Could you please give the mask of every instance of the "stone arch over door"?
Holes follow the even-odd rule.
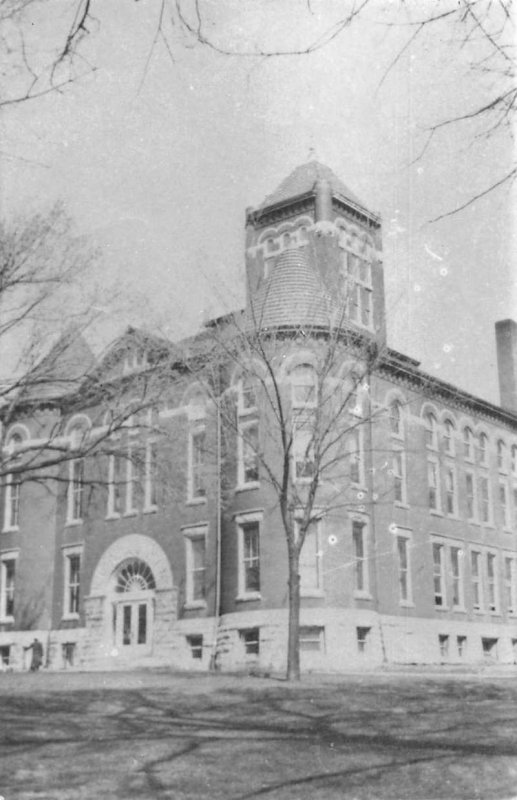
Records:
[[[99,560],[92,577],[89,596],[85,600],[85,610],[87,634],[85,658],[92,666],[109,667],[129,660],[133,663],[169,663],[173,628],[177,615],[177,591],[174,585],[173,574],[166,553],[154,539],[140,534],[130,534],[115,541],[108,547]],[[138,580],[129,592],[121,588],[119,579],[121,572],[127,564],[141,565],[146,574],[151,577],[147,587],[138,587]],[[142,618],[142,611],[145,618],[145,636],[140,638],[142,629],[137,620],[138,615]],[[125,634],[126,629],[132,631],[128,638]]]

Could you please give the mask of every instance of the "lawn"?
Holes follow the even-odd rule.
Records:
[[[308,677],[299,685],[287,685],[281,681],[221,676],[179,676],[165,673],[0,675],[1,764],[0,793],[7,800],[91,800],[96,799],[251,800],[258,797],[267,800],[404,800],[517,798],[517,676],[386,674],[349,675],[331,678]]]

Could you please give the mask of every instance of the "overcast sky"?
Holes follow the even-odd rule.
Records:
[[[471,70],[472,47],[459,48],[460,31],[446,24],[416,39],[385,77],[386,71],[412,33],[398,3],[371,2],[364,14],[327,46],[311,55],[262,58],[228,57],[191,42],[175,27],[167,31],[174,61],[161,41],[152,47],[159,6],[156,0],[105,0],[92,4],[99,20],[84,51],[98,70],[62,93],[2,110],[1,209],[4,215],[39,210],[60,197],[79,225],[103,251],[102,263],[92,279],[104,286],[105,332],[117,333],[122,324],[157,326],[171,336],[197,328],[205,312],[216,313],[241,305],[244,295],[244,213],[247,206],[260,204],[288,173],[314,155],[331,168],[367,206],[383,218],[389,345],[421,360],[423,368],[491,401],[498,401],[493,325],[498,318],[517,317],[517,294],[514,263],[515,229],[508,187],[489,194],[460,213],[433,224],[429,221],[463,203],[503,176],[512,155],[509,141],[498,135],[475,139],[476,126],[465,122],[443,128],[419,160],[429,125],[469,111],[490,94],[492,79]],[[209,34],[225,47],[283,49],[305,46],[333,23],[343,3],[289,0],[214,2],[202,4]],[[50,50],[59,27],[56,22],[66,4],[50,0],[31,28],[30,53]],[[113,285],[121,288],[126,302],[112,300]]]

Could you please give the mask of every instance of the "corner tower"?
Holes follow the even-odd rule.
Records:
[[[359,330],[381,342],[385,341],[385,310],[380,217],[368,210],[328,167],[315,160],[296,168],[257,209],[248,209],[246,216],[246,254],[247,306],[255,321],[266,327],[279,327],[303,325],[325,326],[331,323]]]

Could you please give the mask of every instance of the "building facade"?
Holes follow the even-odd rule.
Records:
[[[239,319],[239,335],[274,348],[263,363],[273,365],[291,437],[294,484],[309,485],[316,457],[304,426],[327,400],[320,387],[324,361],[337,434],[331,472],[322,477],[300,559],[300,647],[302,670],[334,670],[386,663],[517,663],[517,324],[508,320],[496,324],[502,406],[485,402],[423,372],[415,360],[391,350],[386,343],[381,220],[367,209],[329,169],[313,161],[296,169],[262,205],[246,212],[247,307],[240,316],[214,324],[180,347],[130,329],[89,372],[79,390],[56,387],[19,405],[16,418],[3,427],[4,456],[13,467],[3,482],[0,543],[0,658],[5,669],[27,667],[27,647],[36,635],[43,643],[48,668],[106,669],[164,665],[184,669],[285,670],[287,631],[287,549],[275,479],[278,418],[264,388],[270,384],[245,366],[258,352],[241,348],[236,360],[231,325]],[[37,449],[42,466],[48,452],[58,447],[64,455],[45,470],[25,467]],[[329,365],[329,330],[337,332]],[[87,361],[81,341],[77,358]]]

